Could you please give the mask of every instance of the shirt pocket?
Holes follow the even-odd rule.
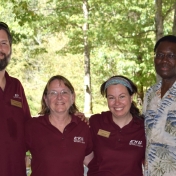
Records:
[[[176,137],[176,110],[172,110],[168,111],[165,127],[165,132],[166,132],[175,137]]]

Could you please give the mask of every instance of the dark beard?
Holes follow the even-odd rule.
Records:
[[[11,53],[7,55],[4,54],[4,53],[0,53],[4,55],[4,58],[2,59],[0,59],[0,71],[4,70],[7,66],[9,62],[11,54]]]

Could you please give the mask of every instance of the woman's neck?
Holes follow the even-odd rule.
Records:
[[[116,117],[112,117],[115,124],[116,124],[121,128],[122,128],[131,122],[132,118],[132,116],[130,112],[129,114],[128,114],[124,117],[118,117],[120,118]]]
[[[59,116],[53,115],[55,114],[50,114],[49,116],[49,120],[52,125],[56,127],[59,131],[63,133],[64,129],[71,121],[71,115],[69,114],[61,116],[57,115]]]

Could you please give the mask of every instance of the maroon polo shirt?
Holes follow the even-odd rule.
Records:
[[[29,109],[23,88],[20,82],[20,81],[15,78],[9,76],[7,72],[5,72],[6,81],[6,85],[4,91],[0,88],[0,176],[25,176],[26,174],[25,159],[25,152],[24,129],[24,124],[29,118],[30,120],[30,113]]]
[[[93,144],[92,143],[90,130],[88,126],[84,121],[83,123],[79,117],[73,116],[71,121],[65,128],[63,134],[55,127],[49,122],[48,115],[44,116],[40,116],[36,118],[32,118],[26,125],[26,144],[32,155],[32,159],[31,164],[32,172],[31,176],[83,176],[84,169],[83,168],[83,161],[85,157],[92,152],[92,148]]]
[[[142,162],[144,161],[145,153],[145,147],[146,145],[144,127],[144,121],[134,117],[130,123],[122,128],[115,124],[112,119],[112,114],[109,110],[108,112],[104,112],[91,116],[90,121],[91,130],[94,147],[94,156],[93,160],[89,163],[88,168],[89,166],[88,176],[142,176]]]

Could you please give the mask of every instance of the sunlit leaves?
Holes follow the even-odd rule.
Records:
[[[82,29],[84,23],[88,21],[89,27],[87,33],[90,50],[92,90],[93,98],[93,106],[94,112],[99,112],[105,104],[105,100],[101,98],[99,91],[100,84],[109,77],[118,74],[124,75],[130,78],[138,85],[139,89],[142,93],[152,84],[155,82],[155,73],[153,65],[153,49],[155,41],[155,33],[156,31],[154,22],[155,14],[155,2],[152,0],[100,0],[89,0],[89,18],[85,21],[82,8],[82,0],[12,0],[10,1],[0,0],[0,8],[1,20],[7,22],[12,30],[14,41],[14,47],[12,60],[8,68],[10,72],[18,77],[22,80],[27,92],[29,103],[33,112],[36,112],[39,107],[39,102],[42,90],[48,78],[54,74],[62,74],[67,76],[73,83],[78,91],[78,101],[79,105],[83,110],[83,100],[84,94],[83,90],[84,64],[83,52],[84,52],[83,33]],[[171,33],[173,20],[173,9],[174,0],[163,1],[164,31],[165,35]]]

